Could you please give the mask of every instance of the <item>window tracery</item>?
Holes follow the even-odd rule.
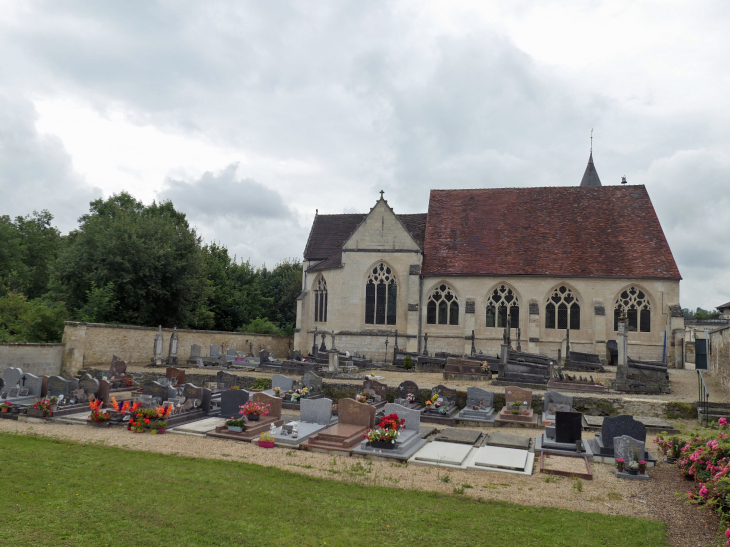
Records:
[[[486,327],[495,327],[504,328],[507,323],[507,316],[511,315],[511,326],[515,328],[519,326],[519,306],[518,299],[513,290],[505,285],[501,285],[493,291],[488,300],[486,311]]]
[[[394,275],[390,267],[382,262],[373,268],[368,277],[366,284],[365,324],[395,325],[397,317],[396,313],[397,309],[397,283]]]
[[[459,303],[458,298],[451,288],[445,284],[441,284],[433,291],[429,297],[427,305],[427,324],[452,325],[459,325]]]
[[[547,300],[546,311],[545,328],[550,329],[561,329],[580,330],[580,305],[578,300],[570,289],[565,286],[559,286]]]
[[[651,332],[651,305],[647,295],[641,290],[632,286],[621,293],[615,302],[614,315],[614,331],[618,331],[618,321],[622,311],[625,311],[628,321],[628,330],[631,332]]]

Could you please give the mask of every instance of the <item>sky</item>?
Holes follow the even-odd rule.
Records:
[[[604,185],[619,184],[624,175],[630,184],[646,185],[682,275],[681,306],[711,308],[730,300],[730,40],[730,3],[723,1],[491,1],[249,2],[128,0],[124,2],[2,0],[0,27],[0,215],[17,216],[48,208],[63,233],[76,228],[90,201],[126,190],[146,203],[170,199],[207,242],[218,242],[239,258],[270,267],[287,258],[301,258],[315,213],[368,212],[382,191],[396,213],[427,212],[429,189],[555,186],[579,185],[588,158],[592,129],[595,166]]]

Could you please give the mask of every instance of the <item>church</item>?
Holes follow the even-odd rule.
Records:
[[[680,275],[645,185],[602,185],[591,155],[582,181],[574,187],[555,187],[431,190],[427,214],[397,214],[382,194],[367,214],[316,214],[304,252],[303,290],[298,299],[295,347],[304,353],[311,351],[315,333],[336,333],[336,347],[341,351],[357,352],[378,360],[391,360],[396,330],[400,349],[423,353],[426,333],[428,353],[470,354],[473,336],[475,350],[497,355],[509,315],[513,347],[519,338],[522,351],[552,356],[564,355],[567,329],[572,350],[605,355],[607,341],[616,339],[619,316],[625,311],[629,324],[629,357],[662,362],[680,367],[683,331],[679,294]]]

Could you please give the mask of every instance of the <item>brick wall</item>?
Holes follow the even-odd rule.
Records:
[[[81,368],[96,367],[108,369],[114,354],[131,364],[148,364],[154,354],[153,347],[157,328],[70,322],[66,322],[63,337],[63,371],[74,376]],[[260,349],[268,349],[276,358],[286,358],[293,341],[291,337],[284,337],[236,332],[202,331],[183,329],[178,329],[178,360],[185,361],[189,358],[192,343],[202,346],[201,355],[208,355],[210,344],[220,345],[222,354],[229,348],[249,352],[249,344],[253,344],[253,353],[257,356]],[[163,357],[167,356],[172,329],[163,329]]]
[[[6,368],[11,367],[21,368],[25,372],[33,374],[38,376],[42,375],[51,376],[60,374],[63,354],[63,344],[0,344],[0,377]]]

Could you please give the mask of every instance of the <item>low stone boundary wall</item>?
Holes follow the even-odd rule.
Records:
[[[28,373],[38,376],[44,375],[49,376],[57,375],[61,372],[64,344],[32,344],[0,344],[0,378],[7,367],[17,367]]]

